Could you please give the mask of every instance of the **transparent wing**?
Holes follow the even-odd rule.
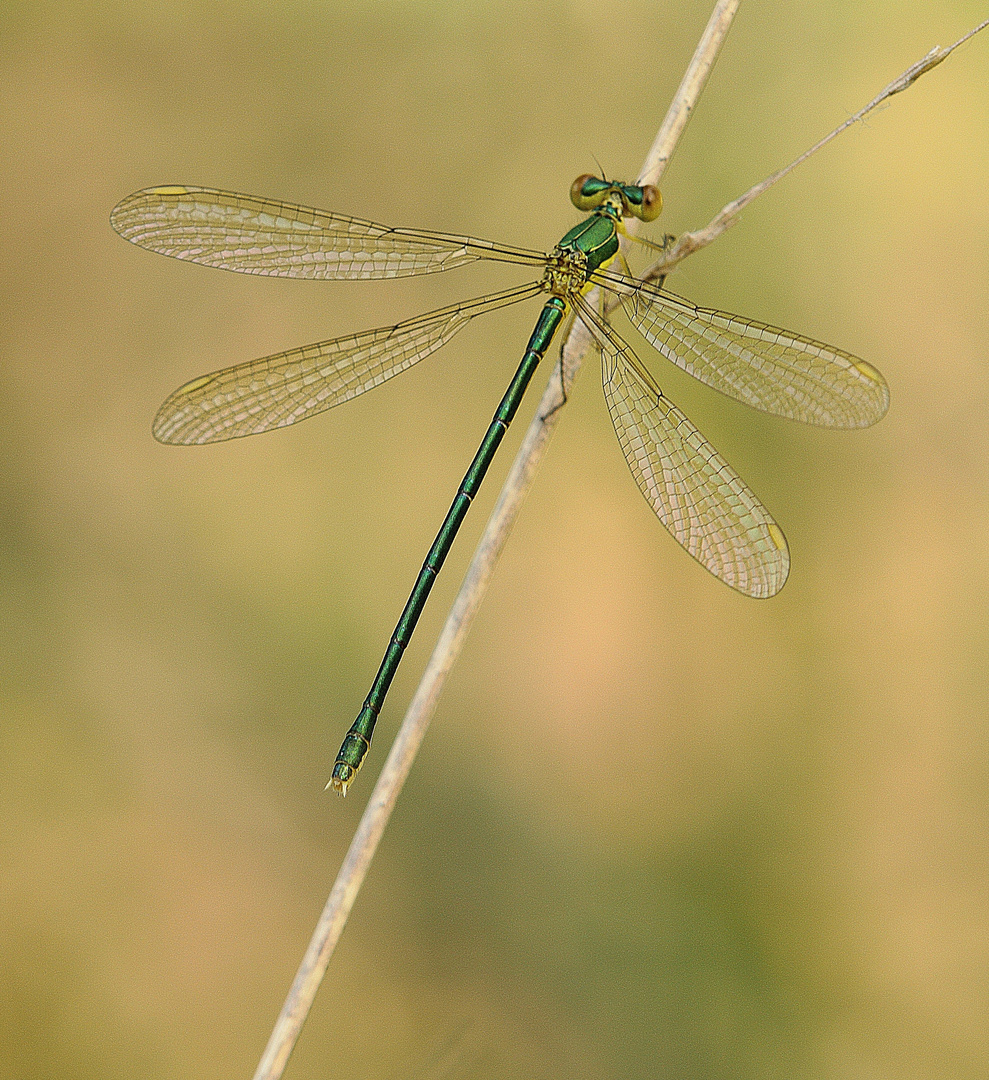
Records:
[[[579,296],[573,300],[601,346],[604,392],[620,444],[637,485],[663,524],[690,555],[726,584],[751,597],[766,598],[781,590],[789,571],[789,554],[782,530],[735,472],[676,406],[665,397],[626,343]]]
[[[111,211],[111,226],[130,242],[165,255],[242,273],[299,278],[334,279],[374,279],[399,277],[441,271],[482,259],[543,266],[547,258],[544,253],[502,246],[464,236],[406,229],[394,229],[368,221],[307,207],[207,188],[172,186],[144,189],[125,198]]]
[[[445,343],[475,316],[540,294],[541,283],[535,283],[445,308],[406,321],[395,326],[371,330],[246,362],[193,380],[172,393],[157,412],[152,428],[155,439],[168,444],[199,444],[226,440],[293,424],[356,397],[415,364]]]
[[[840,349],[779,328],[712,309],[701,308],[680,297],[647,283],[631,289],[629,279],[606,271],[601,282],[618,293],[630,320],[656,349],[683,370],[730,397],[765,412],[816,425],[837,428],[857,428],[872,425],[883,417],[889,405],[889,391],[882,374],[872,365]]]

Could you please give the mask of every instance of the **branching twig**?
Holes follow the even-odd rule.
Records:
[[[276,1080],[282,1075],[394,805],[423,738],[447,675],[453,666],[552,433],[562,413],[565,392],[592,343],[579,321],[569,336],[509,474],[423,676],[380,775],[253,1079]],[[703,36],[640,173],[639,183],[658,183],[702,90],[741,0],[718,0]],[[883,101],[911,85],[974,34],[989,24],[988,19],[947,49],[936,48],[887,87],[875,99],[788,166],[758,184],[722,210],[704,230],[682,235],[674,248],[646,273],[653,278],[666,273],[677,263],[724,232],[747,204]]]
[[[674,246],[642,275],[644,280],[652,280],[665,275],[684,258],[712,242],[733,225],[744,208],[852,125],[862,120],[883,102],[913,85],[916,80],[942,62],[957,48],[989,24],[988,18],[945,49],[937,46],[888,85],[867,105],[846,120],[788,165],[755,185],[738,198],[724,207],[707,226],[697,232],[681,234]]]

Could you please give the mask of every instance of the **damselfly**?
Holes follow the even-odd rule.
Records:
[[[660,389],[634,352],[586,297],[595,286],[617,295],[632,324],[663,355],[696,378],[736,400],[772,414],[826,427],[855,428],[875,424],[887,411],[889,392],[875,367],[839,349],[772,326],[696,306],[653,283],[641,282],[616,269],[624,218],[654,221],[663,205],[658,189],[583,175],[572,184],[571,200],[586,215],[549,253],[506,246],[466,236],[398,228],[307,207],[204,188],[174,186],[149,188],[127,197],[112,211],[111,224],[125,239],[161,254],[242,273],[313,279],[379,279],[431,273],[485,259],[534,267],[542,277],[525,285],[466,301],[399,323],[253,360],[192,380],[167,397],[153,423],[154,437],[165,443],[198,444],[244,436],[295,423],[355,397],[402,372],[440,347],[477,315],[544,294],[548,295],[517,371],[487,431],[423,565],[367,697],[336,758],[330,784],[344,795],[367,754],[377,716],[436,576],[538,364],[569,313],[589,329],[601,353],[604,392],[622,450],[639,488],[666,528],[695,559],[731,587],[756,598],[775,595],[788,577],[789,557],[784,533],[736,473]]]

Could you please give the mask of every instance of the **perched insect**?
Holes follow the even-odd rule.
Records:
[[[301,278],[378,279],[432,273],[484,259],[519,264],[541,270],[541,280],[439,309],[401,323],[279,353],[196,378],[168,396],[154,420],[153,433],[162,443],[199,444],[244,436],[295,423],[364,393],[431,354],[477,315],[548,293],[519,367],[500,404],[423,565],[364,704],[337,756],[330,784],[344,795],[364,760],[383,701],[445,557],[539,363],[569,312],[584,322],[601,348],[604,392],[622,450],[641,491],[667,529],[690,554],[726,584],[752,597],[770,597],[781,589],[790,567],[786,540],[778,525],[730,466],[661,390],[633,351],[585,298],[595,286],[616,293],[631,322],[660,353],[696,378],[738,401],[772,414],[826,427],[854,428],[872,425],[886,413],[889,397],[885,380],[873,366],[839,349],[772,326],[697,306],[653,284],[639,282],[614,268],[625,217],[654,221],[663,206],[659,190],[582,175],[571,185],[571,200],[586,216],[547,254],[457,235],[385,226],[335,213],[211,189],[175,186],[150,188],[126,197],[111,213],[112,226],[127,240],[164,255],[243,273]]]

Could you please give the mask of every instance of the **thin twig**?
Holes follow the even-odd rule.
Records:
[[[645,160],[636,183],[640,185],[658,184],[703,90],[736,13],[740,0],[718,0],[684,76]]]
[[[988,18],[947,48],[936,46],[889,84],[867,105],[847,119],[789,164],[758,183],[719,211],[708,225],[699,230],[681,234],[667,252],[640,274],[640,281],[652,281],[666,276],[685,258],[713,242],[735,223],[742,210],[839,135],[877,108],[884,101],[910,87],[918,79],[943,61],[956,49],[989,25]],[[564,379],[568,388],[593,340],[588,330],[578,322],[574,327],[564,351]],[[609,293],[605,299],[604,314],[609,314],[621,304],[617,293]],[[633,220],[627,223],[626,231],[633,234],[639,222]],[[656,182],[650,178],[638,182]]]
[[[681,235],[674,246],[642,275],[643,280],[652,280],[666,275],[683,259],[711,243],[733,225],[744,208],[852,125],[862,120],[882,103],[891,97],[909,88],[916,80],[942,62],[956,49],[989,24],[988,18],[947,48],[935,47],[882,90],[870,103],[839,125],[827,135],[785,167],[753,186],[737,199],[723,207],[707,226],[695,232]]]
[[[640,172],[636,183],[658,185],[709,76],[740,2],[725,2],[717,3]],[[565,403],[567,394],[587,354],[594,346],[594,340],[588,328],[578,320],[573,323],[561,351],[561,362],[555,374],[560,377],[555,381],[551,378],[533,423],[555,424],[556,411]],[[617,307],[620,298],[614,292],[601,299],[597,290],[593,290],[588,300],[596,307],[601,303],[603,314],[607,315]],[[624,230],[628,236],[634,236],[640,224],[635,218],[624,221]],[[622,253],[627,253],[630,241],[622,238]],[[519,455],[527,448],[524,442]],[[510,473],[506,487],[512,478]]]
[[[423,738],[448,673],[452,669],[533,478],[565,403],[564,383],[569,387],[592,343],[581,323],[575,323],[519,450],[420,683],[393,744],[253,1079],[276,1080],[282,1075],[396,801]],[[719,0],[640,174],[639,183],[658,183],[699,97],[741,0]],[[686,235],[647,274],[655,278],[724,232],[746,205],[847,128],[945,59],[954,49],[989,24],[988,19],[947,49],[936,48],[896,79],[870,103],[784,169],[765,180],[725,207],[705,229]]]
[[[283,1073],[401,789],[424,736],[448,672],[452,669],[546,446],[560,416],[564,397],[557,367],[525,437],[445,625],[379,777],[254,1076],[254,1080],[277,1080]],[[700,43],[642,170],[659,178],[694,107],[741,0],[718,0]]]

